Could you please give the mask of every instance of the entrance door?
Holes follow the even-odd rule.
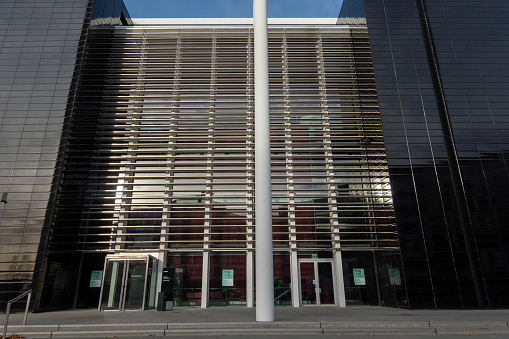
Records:
[[[145,303],[145,294],[147,282],[147,276],[149,260],[144,258],[128,259],[106,258],[104,281],[102,285],[100,305],[100,310],[143,310]]]
[[[299,267],[300,273],[300,291],[301,305],[336,305],[335,288],[335,282],[332,261],[300,261]]]

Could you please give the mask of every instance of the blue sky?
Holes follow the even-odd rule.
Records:
[[[155,18],[159,17],[174,18],[225,18],[229,17],[236,18],[241,18],[252,17],[252,0],[124,0],[124,1],[132,18]],[[338,17],[339,11],[343,0],[267,0],[268,4],[268,17],[286,17]]]

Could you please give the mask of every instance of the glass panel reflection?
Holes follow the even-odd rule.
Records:
[[[212,306],[216,305],[233,306],[246,304],[246,257],[245,253],[212,253],[210,264],[210,280],[209,303]]]
[[[123,261],[108,261],[106,266],[106,270],[103,287],[102,293],[101,308],[103,310],[120,310],[121,305],[122,289],[124,270],[126,263]]]
[[[316,285],[314,263],[310,263],[300,263],[300,283],[302,303],[303,305],[310,304],[317,304],[316,295]]]
[[[334,291],[334,280],[332,269],[332,263],[318,263],[319,290],[320,288],[320,304],[335,304]]]
[[[141,310],[143,307],[144,296],[145,292],[146,274],[146,266],[147,264],[145,260],[129,260],[128,263],[127,276],[125,277],[126,281],[126,288],[125,295],[124,310]]]

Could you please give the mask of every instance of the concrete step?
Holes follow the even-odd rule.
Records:
[[[430,327],[435,327],[437,334],[451,334],[474,335],[497,334],[509,334],[509,329],[507,321],[487,321],[485,322],[467,322],[469,323],[461,322],[430,322]]]
[[[12,332],[9,330],[8,329],[7,336],[16,335],[18,335],[25,338],[51,338],[53,332],[26,332],[20,331]],[[1,333],[0,335],[1,337]]]
[[[508,322],[506,321],[488,321],[486,322],[471,322],[467,323],[469,325],[474,328],[481,327],[508,327]],[[431,327],[464,327],[466,323],[465,322],[436,322],[432,321],[429,323]]]
[[[136,324],[130,323],[125,324],[80,324],[64,325],[60,325],[58,331],[72,332],[75,331],[77,332],[82,331],[125,331],[148,331],[154,330],[163,331],[168,328],[168,323],[140,323]]]
[[[403,329],[430,328],[429,322],[321,322],[321,327],[324,329],[358,329],[360,328],[365,329],[369,329],[374,328],[379,329],[392,328]]]
[[[21,331],[28,332],[49,332],[58,331],[59,327],[59,325],[9,325],[8,328],[8,332],[17,332]],[[1,331],[3,332],[4,326],[2,326],[4,325],[0,326]]]
[[[468,335],[466,336],[473,335],[486,335],[490,334],[509,335],[509,327],[497,327],[479,328],[475,328],[471,327],[466,323],[463,327],[459,326],[455,327],[437,327],[436,330],[437,334],[453,334]]]
[[[58,331],[60,325],[9,325],[7,331],[7,336],[12,335],[19,335],[26,338],[50,338],[52,333]],[[0,328],[1,332],[3,333],[4,326],[2,325]]]
[[[394,335],[409,336],[421,334],[451,334],[468,335],[509,334],[509,326],[507,321],[467,322],[331,322],[312,321],[308,322],[280,322],[234,322],[222,323],[218,322],[202,323],[158,323],[94,324],[42,325],[11,325],[8,329],[8,335],[18,334],[28,339],[35,338],[66,338],[83,337],[106,338],[110,337],[189,336],[262,335],[307,335],[311,336],[324,335]]]
[[[257,328],[243,329],[239,328],[235,329],[198,329],[188,328],[190,329],[185,329],[165,330],[165,336],[229,336],[233,335],[237,336],[256,335],[308,335],[310,336],[323,335],[322,329],[318,328],[311,328],[313,329],[305,328]]]
[[[325,335],[374,335],[372,334],[381,335],[405,335],[407,336],[423,334],[436,334],[435,328],[431,328],[428,322],[397,322],[393,323],[385,322],[322,322],[321,326]]]
[[[412,337],[416,335],[436,335],[436,330],[433,328],[414,328],[416,329],[379,328],[363,329],[359,328],[357,329],[324,329],[323,332],[324,335],[332,335],[336,336],[345,335],[354,335],[377,336],[379,335],[396,336],[402,335],[400,336]]]
[[[168,323],[168,329],[172,330],[192,328],[197,329],[246,329],[269,328],[287,328],[285,329],[297,328],[295,329],[301,328],[320,329],[322,324],[318,321],[314,322],[241,322],[219,323]]]
[[[126,337],[130,337],[137,336],[135,337],[164,336],[165,334],[165,330],[127,330],[117,329],[115,330],[95,330],[73,331],[61,331],[53,332],[51,338],[74,338],[78,337],[97,338]]]

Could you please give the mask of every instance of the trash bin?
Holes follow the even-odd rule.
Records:
[[[173,308],[173,298],[174,300],[173,291],[174,285],[175,268],[163,268],[162,275],[161,291],[160,294],[164,294],[164,298],[158,295],[158,301],[161,297],[161,301],[165,305],[161,307],[161,311],[171,311]],[[159,304],[158,309],[159,311]]]

